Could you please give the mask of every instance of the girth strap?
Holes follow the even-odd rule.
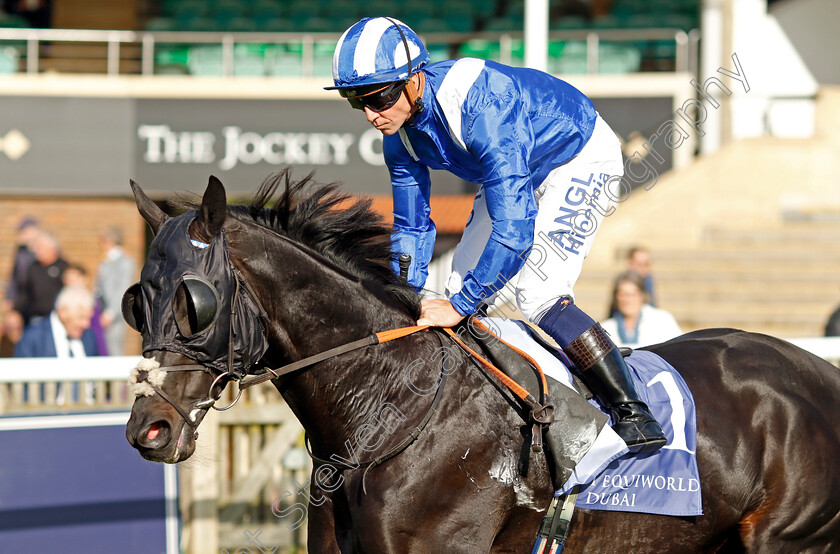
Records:
[[[239,388],[243,389],[271,380],[278,378],[326,360],[358,349],[383,343],[403,337],[430,328],[427,325],[400,328],[379,332],[359,340],[348,343],[275,369],[266,368],[266,373],[242,379],[239,383]]]

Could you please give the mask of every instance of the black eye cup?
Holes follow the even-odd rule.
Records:
[[[176,323],[182,335],[188,338],[198,335],[208,330],[217,322],[221,309],[221,302],[218,292],[214,286],[200,277],[187,275],[183,277],[181,284],[176,289],[174,300],[174,311]]]
[[[142,300],[141,287],[139,281],[129,287],[124,294],[121,303],[121,311],[124,319],[131,328],[142,333],[144,329],[144,313],[142,305]]]
[[[400,81],[385,86],[370,92],[363,90],[356,90],[348,89],[339,91],[342,96],[346,98],[354,109],[362,110],[366,107],[376,112],[381,112],[394,106],[399,99],[406,84],[406,81]]]

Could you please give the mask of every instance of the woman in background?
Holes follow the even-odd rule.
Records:
[[[635,270],[628,270],[619,274],[615,279],[610,310],[611,317],[602,323],[602,327],[610,334],[614,342],[619,346],[637,347],[659,343],[683,334],[675,319],[669,312],[654,307],[647,303],[647,295],[643,277]]]

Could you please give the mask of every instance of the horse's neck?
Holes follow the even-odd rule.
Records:
[[[410,316],[366,289],[362,283],[327,267],[304,252],[281,244],[278,251],[242,259],[263,260],[243,264],[249,279],[270,319],[268,365],[275,367],[366,337],[372,333],[415,324]],[[393,353],[413,344],[415,359],[430,358],[434,350],[430,337],[401,340],[402,344],[371,347],[324,362],[283,379],[282,393],[316,444],[320,443],[330,448],[342,447],[369,418],[374,417],[379,408],[405,395],[407,390],[400,376],[401,370],[413,360],[395,360]],[[408,410],[417,400],[408,398]]]

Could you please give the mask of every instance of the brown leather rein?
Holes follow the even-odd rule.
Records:
[[[428,329],[428,325],[397,328],[376,333],[365,338],[342,345],[312,356],[307,357],[276,369],[265,368],[265,373],[246,377],[240,380],[232,371],[217,374],[204,365],[196,364],[169,366],[163,366],[156,368],[167,372],[202,371],[216,376],[205,398],[197,401],[194,406],[202,411],[194,417],[183,407],[162,390],[162,388],[148,381],[148,372],[141,371],[137,378],[137,382],[145,382],[180,414],[187,425],[193,429],[194,439],[198,437],[197,428],[207,411],[211,408],[221,411],[229,409],[238,402],[244,389],[305,369],[321,362],[355,350],[384,343]],[[238,381],[238,392],[236,398],[227,406],[220,408],[216,405],[224,391],[225,386],[231,381]],[[213,391],[220,385],[217,395]],[[439,386],[446,380],[444,375]]]
[[[365,338],[348,343],[275,369],[266,368],[264,373],[239,379],[233,372],[218,374],[211,385],[207,397],[196,402],[193,406],[201,410],[195,419],[181,406],[165,393],[160,386],[149,383],[156,392],[178,412],[194,432],[194,438],[198,437],[197,428],[206,413],[211,407],[220,411],[227,410],[237,403],[244,389],[308,368],[316,364],[353,351],[398,339],[430,328],[429,324],[398,328],[375,333]],[[536,426],[552,423],[553,419],[553,408],[551,404],[542,405],[523,387],[463,342],[451,328],[443,328],[444,332],[478,365],[492,374],[531,409],[530,415],[534,428],[532,449],[539,452],[542,448],[541,434]],[[367,471],[400,453],[417,439],[431,418],[441,397],[446,380],[446,372],[442,370],[436,394],[425,416],[419,425],[412,430],[404,440],[384,454],[374,459],[350,465],[334,459],[326,460],[318,457],[313,454],[306,439],[307,450],[314,463],[321,465],[331,465],[339,469],[353,469],[366,468],[365,476]],[[238,393],[233,402],[222,408],[215,406],[229,381],[238,381]],[[168,366],[157,369],[168,371],[202,371],[215,375],[209,368],[197,365]],[[514,348],[517,352],[528,360],[539,372],[543,394],[548,392],[545,377],[538,364],[524,352]],[[485,333],[490,331],[480,322],[474,321]],[[146,374],[137,379],[148,382]],[[214,389],[220,385],[218,394],[214,394]],[[362,483],[364,490],[364,477]]]

